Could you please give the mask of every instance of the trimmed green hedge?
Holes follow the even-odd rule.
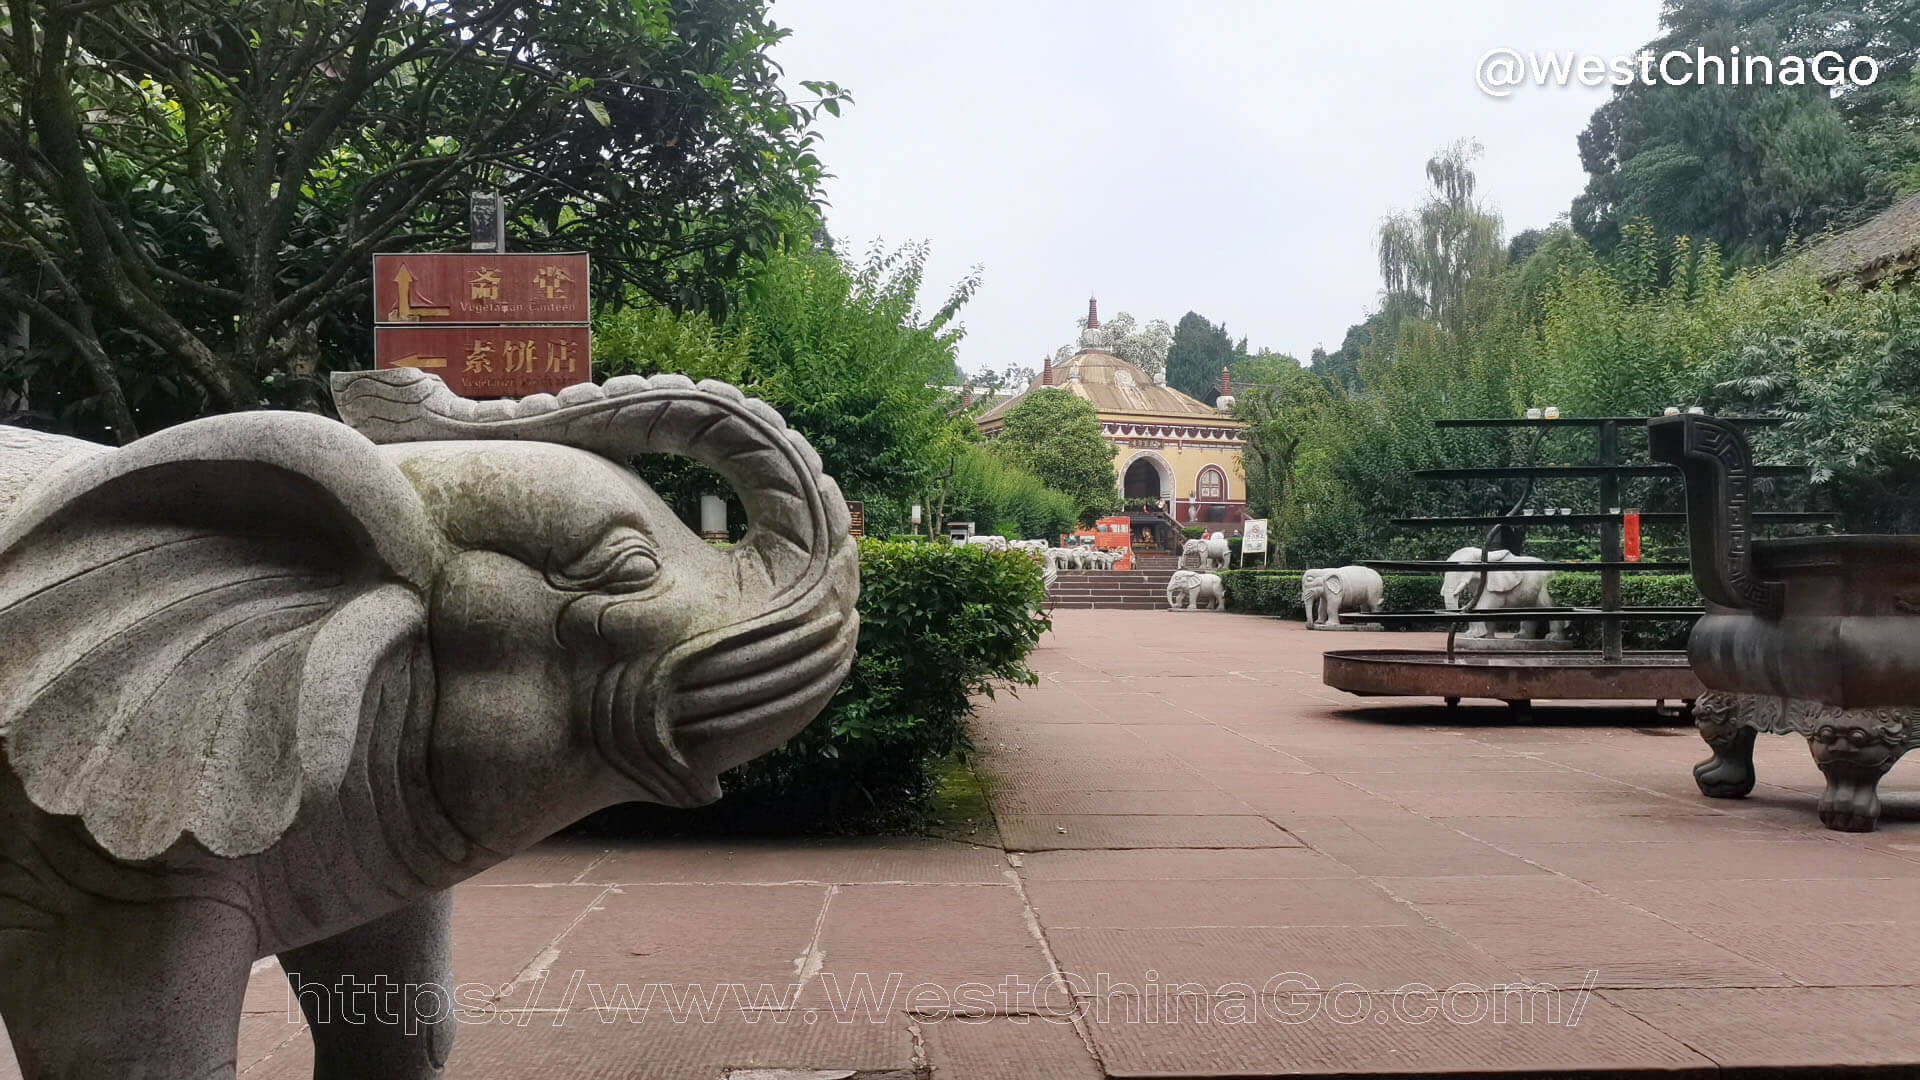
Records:
[[[1225,589],[1227,610],[1234,613],[1268,615],[1294,619],[1305,619],[1300,593],[1301,572],[1294,571],[1228,570],[1220,573]]]
[[[1040,566],[1020,552],[990,552],[978,547],[868,539],[860,541],[861,582],[858,654],[847,679],[820,717],[784,746],[723,776],[724,799],[711,806],[690,811],[638,805],[617,808],[589,821],[588,827],[606,831],[733,832],[873,832],[917,825],[926,807],[936,765],[950,753],[968,748],[964,723],[977,696],[992,697],[997,686],[1037,684],[1026,658],[1050,626]]]
[[[1703,601],[1690,574],[1622,574],[1621,579],[1621,603],[1628,606],[1700,606]],[[1663,620],[1650,622],[1630,622],[1623,626],[1623,643],[1629,649],[1677,649],[1685,647],[1691,624],[1690,620]],[[1600,575],[1596,573],[1563,571],[1555,574],[1549,583],[1549,594],[1558,605],[1599,607],[1601,599]],[[1598,624],[1575,624],[1571,631],[1574,641],[1596,648],[1600,642]]]

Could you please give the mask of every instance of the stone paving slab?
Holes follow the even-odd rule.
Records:
[[[797,1069],[931,1080],[1177,1076],[1819,1076],[1920,1074],[1920,772],[1897,767],[1881,786],[1888,809],[1875,835],[1826,833],[1813,811],[1821,780],[1801,741],[1763,737],[1756,758],[1762,782],[1749,800],[1704,800],[1688,774],[1705,749],[1691,731],[1642,708],[1545,705],[1523,726],[1501,708],[1348,697],[1319,685],[1320,649],[1407,646],[1421,635],[1316,635],[1277,620],[1064,610],[1034,659],[1042,683],[984,704],[974,727],[978,768],[1004,837],[999,846],[926,839],[661,842],[573,834],[541,845],[456,890],[454,977],[499,991],[464,1013],[449,1077],[723,1078],[731,1069]],[[242,1078],[309,1077],[312,1044],[289,1006],[283,973],[267,961],[251,980],[236,1055]],[[0,1051],[0,1080],[19,1076]]]

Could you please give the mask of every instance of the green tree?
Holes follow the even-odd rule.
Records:
[[[1114,446],[1105,439],[1094,405],[1060,388],[1036,388],[1005,414],[1000,435],[990,445],[1007,461],[1030,472],[1049,487],[1073,499],[1077,515],[1084,522],[1117,508],[1120,501],[1114,465]]]
[[[675,371],[697,378],[721,378],[774,405],[812,443],[848,498],[886,503],[869,511],[876,520],[890,520],[899,508],[924,492],[927,480],[949,460],[952,442],[967,425],[956,414],[960,403],[940,387],[950,379],[961,329],[954,319],[980,283],[977,270],[954,285],[941,307],[929,316],[917,308],[929,248],[920,243],[889,251],[875,247],[861,262],[849,262],[824,251],[775,254],[758,267],[732,315],[718,329],[703,313],[676,315],[656,307],[603,315],[595,330],[596,355],[608,373]]]
[[[19,0],[0,28],[0,303],[31,316],[35,335],[55,355],[38,358],[32,407],[58,425],[122,438],[197,414],[275,404],[317,407],[329,357],[366,362],[369,255],[376,250],[447,248],[465,240],[469,190],[500,189],[509,201],[515,245],[592,251],[602,298],[638,295],[682,307],[719,307],[741,268],[793,227],[807,225],[821,173],[809,127],[820,108],[836,113],[845,95],[830,83],[807,84],[816,101],[790,102],[767,50],[783,36],[758,0],[686,4],[565,0],[539,5],[387,0],[129,0],[107,3]],[[28,391],[13,370],[9,389]]]
[[[1166,368],[1168,385],[1210,405],[1218,396],[1221,371],[1231,366],[1237,354],[1233,340],[1229,337],[1224,324],[1214,325],[1195,312],[1189,311],[1176,323],[1167,354]]]
[[[1627,223],[1645,217],[1659,234],[1710,239],[1739,263],[1765,261],[1793,236],[1810,236],[1833,224],[1844,224],[1920,183],[1920,142],[1912,136],[1920,113],[1912,82],[1920,54],[1920,10],[1908,0],[1667,0],[1662,13],[1663,34],[1644,47],[1658,57],[1670,51],[1727,58],[1738,45],[1742,57],[1809,57],[1828,49],[1845,58],[1869,55],[1880,65],[1873,85],[1832,91],[1807,77],[1798,85],[1728,85],[1628,85],[1597,110],[1578,142],[1589,182],[1571,208],[1574,227],[1604,252],[1613,248]]]
[[[1417,210],[1389,216],[1378,229],[1378,256],[1385,308],[1400,315],[1429,319],[1456,333],[1465,325],[1469,288],[1475,281],[1497,272],[1505,261],[1500,218],[1474,199],[1476,177],[1470,165],[1482,150],[1477,142],[1462,139],[1437,152],[1425,165],[1432,192]]]

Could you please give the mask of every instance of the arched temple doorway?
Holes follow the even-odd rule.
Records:
[[[1159,454],[1144,450],[1135,453],[1121,470],[1121,484],[1123,499],[1172,500],[1175,496],[1175,482],[1171,465]]]
[[[1159,472],[1149,460],[1141,459],[1136,461],[1128,468],[1123,481],[1123,496],[1127,499],[1159,499],[1161,492],[1161,485]]]

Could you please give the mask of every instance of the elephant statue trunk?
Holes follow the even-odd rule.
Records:
[[[446,988],[450,887],[594,810],[626,800],[697,806],[720,796],[719,774],[789,739],[827,704],[853,659],[859,570],[845,503],[814,452],[770,407],[723,383],[627,376],[516,401],[469,402],[425,372],[404,369],[335,375],[341,423],[303,413],[253,412],[194,420],[116,449],[16,431],[0,441],[0,881],[16,881],[0,911],[0,1006],[27,1078],[231,1075],[241,998],[254,959],[279,954],[313,1026],[317,1076],[439,1077],[455,1025],[445,1013],[424,1022],[402,1002],[392,1024],[324,1023],[331,986],[308,994],[303,977]],[[701,542],[631,470],[636,458],[664,452],[709,465],[741,498],[751,520],[742,542],[726,550]]]

